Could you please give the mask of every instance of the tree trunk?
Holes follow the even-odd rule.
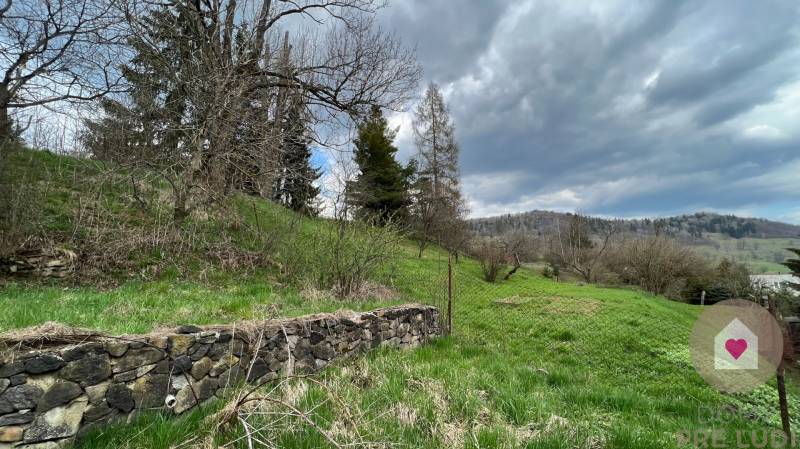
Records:
[[[8,104],[10,100],[10,95],[5,85],[0,85],[0,144],[12,137],[12,131],[13,129],[12,124],[8,110]]]
[[[186,195],[182,193],[175,192],[175,199],[173,207],[173,225],[175,229],[180,229],[182,226],[185,220],[189,215],[186,206]]]
[[[419,245],[419,249],[418,258],[422,258],[423,257],[423,253],[427,245],[427,241],[424,238],[420,240]]]
[[[513,268],[505,275],[504,280],[508,280],[512,275],[516,273],[521,266],[521,262],[518,255],[515,252],[514,256],[515,262]]]

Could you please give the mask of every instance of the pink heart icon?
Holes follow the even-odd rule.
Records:
[[[739,340],[732,339],[728,339],[725,344],[725,348],[731,355],[737,361],[741,356],[748,348],[748,342],[744,339],[737,339]]]

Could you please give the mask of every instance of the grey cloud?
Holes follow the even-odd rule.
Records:
[[[740,118],[754,113],[756,107],[776,101],[779,90],[800,79],[800,47],[798,41],[800,10],[795,0],[720,0],[704,2],[667,0],[648,2],[613,1],[594,8],[582,2],[467,2],[457,6],[442,0],[412,1],[388,10],[385,22],[394,25],[408,41],[419,43],[420,55],[428,77],[444,84],[462,148],[462,172],[470,181],[495,176],[508,182],[480,183],[481,188],[468,188],[475,203],[514,207],[524,198],[567,190],[594,201],[581,207],[592,212],[610,214],[658,214],[683,207],[734,208],[779,201],[800,201],[800,189],[789,191],[727,182],[763,175],[800,158],[800,135],[790,135],[784,140],[769,142],[741,138],[742,127],[769,123],[777,117],[756,116],[756,123],[737,123]],[[655,180],[632,186],[620,181],[631,179]]]
[[[513,4],[513,0],[460,0],[456,1],[428,0],[397,0],[378,16],[386,26],[401,31],[407,42],[413,45],[417,44],[417,51],[428,78],[441,83],[448,82],[461,76],[469,65],[474,62],[474,57],[485,50],[494,26],[509,4]]]

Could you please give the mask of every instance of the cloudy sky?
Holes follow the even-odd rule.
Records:
[[[614,216],[656,216],[704,210],[766,217],[800,224],[800,4],[795,0],[597,0],[394,0],[379,19],[417,49],[427,82],[434,81],[441,86],[457,127],[464,190],[474,217],[535,209],[580,210],[594,214]],[[401,130],[397,142],[405,159],[414,153],[409,113],[392,117]]]

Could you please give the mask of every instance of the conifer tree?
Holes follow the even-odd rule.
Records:
[[[409,203],[408,190],[408,181],[414,166],[403,167],[396,159],[397,148],[393,144],[396,132],[390,129],[387,121],[378,107],[373,107],[371,114],[359,127],[357,137],[354,142],[355,146],[354,159],[360,171],[357,179],[348,186],[356,214],[359,218],[373,218],[383,225],[390,220],[405,220]]]
[[[294,104],[286,114],[283,133],[283,146],[280,173],[276,180],[275,199],[290,209],[311,216],[316,215],[318,211],[315,202],[320,190],[314,183],[322,175],[318,169],[311,166],[312,153],[310,147],[310,141],[307,136],[307,126],[302,114],[302,109],[298,104]]]
[[[782,264],[791,270],[793,275],[800,278],[800,248],[786,248],[797,256],[799,257],[797,258],[788,259]],[[800,292],[800,283],[789,283],[790,287]]]
[[[430,240],[436,241],[449,247],[451,251],[456,252],[458,242],[450,242],[450,230],[458,228],[464,214],[464,206],[460,191],[460,177],[458,165],[459,148],[455,140],[455,128],[451,120],[448,109],[437,86],[432,83],[415,111],[414,126],[415,141],[418,152],[418,172],[414,187],[413,221],[419,245],[420,258]]]

